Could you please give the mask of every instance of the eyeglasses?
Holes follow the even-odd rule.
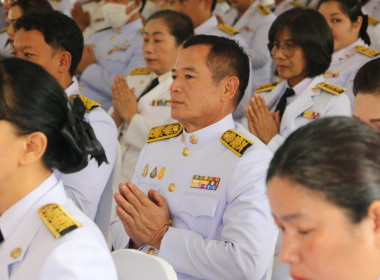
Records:
[[[271,42],[267,44],[269,51],[270,51],[272,56],[276,55],[279,49],[281,49],[283,55],[288,58],[293,56],[294,54],[294,50],[297,46],[293,44],[287,43],[286,43],[281,46],[280,44]]]

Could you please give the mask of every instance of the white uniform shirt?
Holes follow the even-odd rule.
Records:
[[[254,89],[261,84],[268,83],[270,82],[272,73],[272,66],[273,62],[267,46],[268,42],[268,33],[271,26],[276,17],[273,13],[271,13],[264,15],[259,11],[257,7],[260,3],[259,1],[254,1],[251,5],[237,21],[234,25],[233,23],[237,16],[237,9],[231,9],[222,16],[224,21],[228,24],[239,30],[241,35],[248,46],[251,63],[251,70],[252,86]]]
[[[371,41],[370,47],[378,51],[380,51],[380,20],[379,22],[372,24],[368,24],[367,31]],[[375,19],[378,20],[380,19]]]
[[[237,41],[242,48],[248,52],[248,47],[243,37],[238,34],[234,35],[230,35],[218,28],[218,22],[216,16],[211,16],[209,19],[194,29],[195,34],[200,34],[213,35],[222,37],[226,37],[233,40]],[[243,97],[241,101],[238,105],[233,114],[234,117],[237,121],[245,117],[245,106],[249,104],[249,99],[252,95],[252,78],[250,78],[245,92]]]
[[[375,18],[380,19],[380,0],[371,0],[367,2],[363,7],[365,9],[366,13],[367,14]]]
[[[91,35],[98,31],[102,30],[109,27],[109,25],[105,20],[103,13],[102,8],[105,2],[106,1],[102,0],[98,2],[88,1],[83,1],[82,8],[84,12],[89,12],[90,16],[90,25],[83,31],[83,35],[85,40]]]
[[[172,72],[170,71],[158,77],[159,81],[158,85],[143,96],[138,103],[138,113],[134,116],[129,124],[123,122],[120,128],[119,139],[122,151],[122,161],[121,182],[126,182],[131,180],[134,173],[140,152],[144,146],[150,130],[153,127],[174,122],[175,121],[171,118],[170,95],[169,88],[172,82]],[[135,75],[127,77],[128,85],[132,88],[136,86],[141,86],[141,82],[144,81],[143,85],[145,85],[144,89],[149,85],[155,75],[152,73],[148,75]],[[143,90],[143,89],[138,92],[135,93],[139,96]]]
[[[290,0],[285,0],[282,2],[277,6],[276,7],[274,11],[274,14],[277,16],[281,15],[284,12],[296,7],[302,6],[302,3],[298,1]]]
[[[4,280],[44,279],[54,279],[58,280],[71,279],[117,279],[116,271],[113,261],[101,232],[91,220],[78,209],[66,195],[62,183],[52,174],[39,186],[8,209],[0,218],[0,227],[5,240],[0,246],[0,279]],[[58,203],[76,220],[83,226],[77,228],[56,239],[38,215],[39,208],[50,203]]]
[[[55,10],[63,12],[64,14],[70,17],[71,17],[71,10],[76,0],[49,0],[49,1],[53,8]]]
[[[112,104],[112,94],[111,87],[114,82],[116,74],[128,75],[130,71],[145,64],[142,52],[142,34],[140,30],[143,27],[140,18],[117,29],[108,29],[94,34],[85,41],[85,44],[95,46],[94,51],[96,56],[97,62],[87,67],[80,77],[79,81],[81,93],[85,96],[101,104],[104,110],[108,111]]]
[[[67,195],[71,198],[80,209],[92,219],[94,219],[97,212],[99,200],[105,188],[112,188],[112,174],[117,158],[117,151],[116,147],[117,141],[117,130],[114,122],[110,116],[100,107],[92,109],[89,113],[85,113],[85,118],[91,125],[97,138],[102,145],[107,157],[109,164],[104,163],[98,167],[98,165],[95,159],[90,160],[87,166],[80,171],[68,174],[63,174],[58,171],[55,171],[56,175],[63,181]],[[80,94],[75,84],[74,83],[64,91],[69,96],[73,94]]]
[[[332,57],[332,61],[328,69],[324,74],[326,82],[328,82],[337,86],[342,87],[346,89],[346,93],[350,99],[352,107],[354,102],[354,97],[352,89],[355,76],[360,67],[372,59],[372,58],[358,52],[354,50],[354,46],[366,46],[362,39],[358,39],[356,42],[345,48],[334,52]]]
[[[234,123],[232,116],[228,115],[218,122],[192,133],[183,132],[180,136],[147,144],[141,152],[133,180],[138,187],[146,193],[151,189],[158,190],[165,198],[168,204],[172,225],[163,237],[160,249],[155,253],[169,262],[177,272],[179,279],[262,279],[273,256],[276,238],[278,233],[272,218],[266,193],[265,176],[272,155],[265,145],[239,124]],[[233,129],[253,141],[253,145],[247,149],[240,158],[221,142],[220,137],[229,129]],[[128,245],[129,239],[120,220],[116,219],[111,225],[111,232],[114,239],[114,248],[123,248]],[[219,184],[216,190],[197,188],[195,175],[213,177],[216,182],[219,178]],[[191,153],[186,157],[181,154],[186,146]],[[175,191],[168,190],[169,184],[175,184]],[[144,169],[148,165],[148,175],[143,177]],[[144,246],[142,250],[147,251],[150,246]],[[190,141],[197,136],[197,142]],[[154,176],[155,169],[158,175]]]
[[[337,96],[317,88],[318,84],[325,81],[322,75],[320,75],[312,79],[307,87],[300,92],[296,92],[296,96],[286,107],[281,121],[279,134],[273,137],[268,144],[269,149],[275,152],[282,144],[288,136],[298,128],[307,124],[317,118],[327,116],[351,116],[351,105],[348,97],[344,92]],[[273,113],[281,97],[288,86],[287,80],[283,80],[276,88],[269,92],[260,93],[264,98],[267,105],[271,113]],[[307,115],[309,114],[314,114],[314,118]]]
[[[11,55],[12,49],[11,51],[11,46],[9,42],[9,37],[5,30],[4,29],[2,33],[0,33],[0,54],[1,56],[5,56],[7,57]]]

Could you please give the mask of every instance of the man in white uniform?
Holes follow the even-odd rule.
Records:
[[[246,42],[242,36],[240,36],[239,31],[226,24],[218,23],[218,20],[216,16],[212,14],[216,4],[216,0],[188,0],[184,1],[180,0],[175,0],[174,9],[175,10],[183,13],[190,17],[194,26],[194,34],[200,34],[213,35],[225,37],[235,40],[245,49],[249,50]],[[235,120],[239,120],[245,116],[244,106],[249,104],[249,99],[252,95],[253,88],[251,79],[250,79],[246,90],[241,102],[238,105],[233,115]]]
[[[141,48],[142,44],[142,32],[143,24],[141,20],[139,11],[143,7],[145,0],[108,0],[103,6],[103,10],[105,21],[112,27],[96,33],[86,39],[82,60],[78,66],[77,71],[80,88],[81,93],[86,96],[101,104],[106,111],[112,106],[112,95],[111,88],[116,74],[121,74],[127,76],[132,70],[145,64]]]
[[[56,78],[69,97],[79,93],[77,86],[72,80],[73,75],[81,57],[83,45],[83,40],[82,33],[72,19],[56,11],[52,11],[38,14],[33,13],[26,15],[18,20],[16,24],[15,49],[15,56],[21,58],[34,62],[42,66],[51,74]],[[104,110],[98,104],[87,98],[81,95],[81,98],[88,107],[88,112],[84,115],[91,125],[97,138],[103,146],[109,164],[103,164],[99,166],[93,158],[86,168],[78,172],[70,174],[59,174],[64,184],[67,195],[72,198],[79,208],[93,220],[96,216],[100,199],[105,189],[112,190],[112,174],[117,156],[116,146],[117,140],[117,131],[114,122]]]
[[[266,194],[265,173],[272,155],[262,142],[251,134],[241,125],[234,122],[231,115],[243,94],[249,78],[249,58],[239,46],[232,40],[215,36],[199,35],[187,40],[173,70],[173,82],[171,86],[172,109],[171,116],[181,122],[151,129],[147,143],[141,153],[132,182],[120,185],[120,194],[115,194],[115,199],[118,204],[117,211],[119,217],[111,225],[114,249],[130,247],[154,254],[168,261],[175,268],[179,279],[263,279],[273,256],[277,233],[270,211]]]

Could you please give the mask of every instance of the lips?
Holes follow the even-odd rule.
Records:
[[[290,276],[294,279],[292,280],[308,280],[305,278],[293,275]]]

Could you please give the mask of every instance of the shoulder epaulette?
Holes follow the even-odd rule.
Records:
[[[43,206],[39,209],[38,214],[44,223],[54,236],[56,239],[71,231],[82,226],[82,225],[64,210],[62,206],[58,204],[53,203],[49,204]]]
[[[269,83],[263,84],[258,86],[256,90],[256,93],[267,92],[267,91],[271,91],[281,82],[271,82],[273,83]]]
[[[83,95],[79,94],[76,94],[72,95],[67,99],[71,102],[73,102],[75,98],[79,96],[85,107],[87,113],[91,111],[92,109],[97,107],[101,107],[102,106],[98,103],[88,98]]]
[[[183,126],[180,122],[176,123],[161,126],[157,127],[153,127],[150,131],[147,139],[147,143],[149,143],[166,139],[170,138],[175,137],[181,134],[183,130]]]
[[[302,5],[299,1],[295,0],[294,0],[290,2],[292,3],[290,4],[292,4],[296,7],[301,7]]]
[[[238,156],[241,157],[246,150],[251,146],[253,145],[253,142],[247,138],[240,134],[234,130],[230,129],[223,133],[223,134],[220,139],[222,143]]]
[[[217,26],[217,28],[230,35],[234,35],[239,34],[239,30],[236,29],[226,24],[222,23],[218,23]]]
[[[380,20],[374,17],[370,16],[368,16],[368,24],[372,26],[376,26],[380,21]]]
[[[8,28],[9,27],[7,27],[3,28],[0,32],[0,34],[7,32]]]
[[[258,3],[257,8],[260,12],[261,14],[266,15],[270,14],[271,12],[269,8],[262,4],[259,4]]]
[[[343,88],[330,84],[326,82],[322,82],[318,84],[317,83],[317,87],[321,89],[334,95],[338,95],[342,93],[347,90],[344,88]]]
[[[131,71],[129,75],[137,75],[150,74],[151,72],[152,71],[147,68],[143,67],[140,68],[136,68]]]
[[[365,47],[366,46],[356,46],[355,45],[354,50],[357,52],[372,58],[375,57],[380,54],[380,52],[377,51],[373,49]]]

